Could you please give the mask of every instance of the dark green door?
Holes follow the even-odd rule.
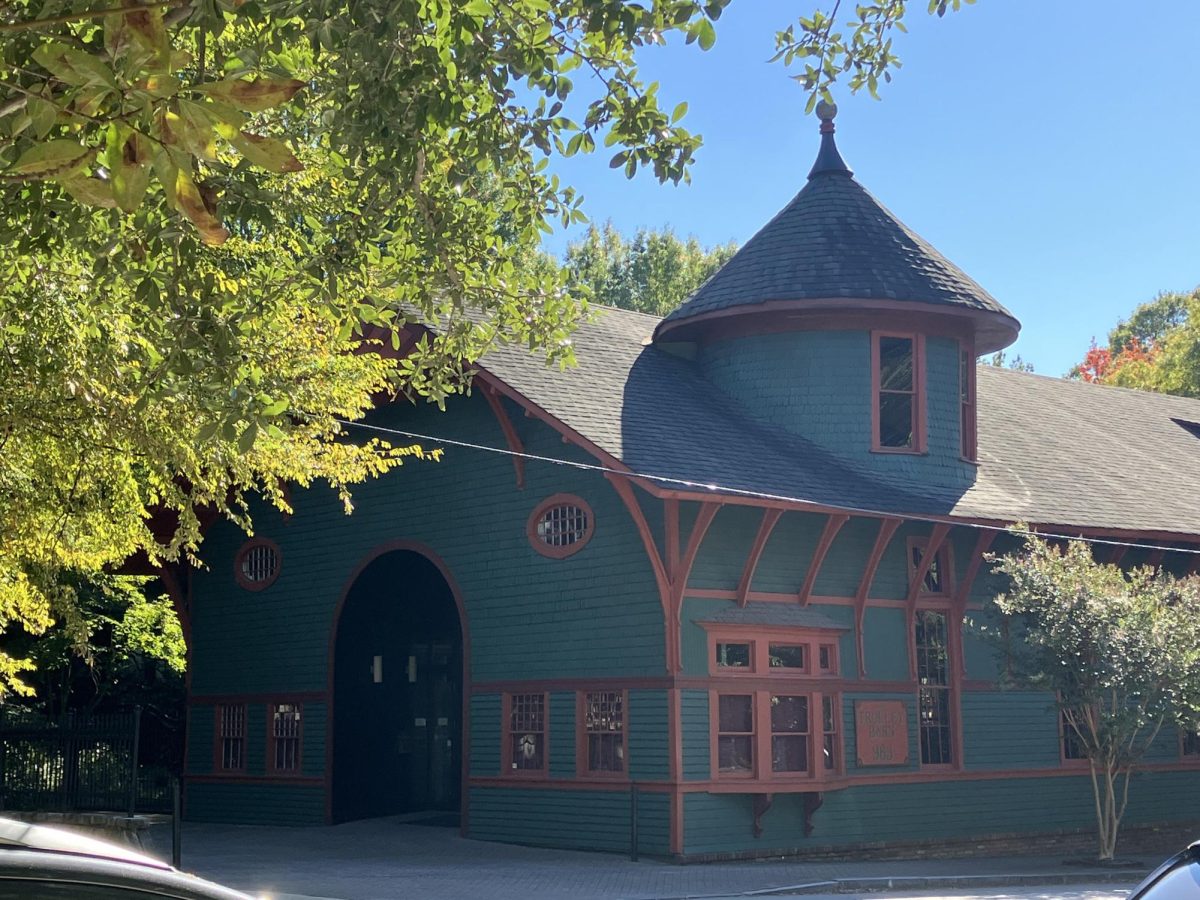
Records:
[[[376,559],[358,578],[343,603],[335,646],[332,810],[335,821],[432,810],[457,810],[460,799],[462,738],[462,640],[457,608],[449,588],[437,567],[413,551],[393,551]]]

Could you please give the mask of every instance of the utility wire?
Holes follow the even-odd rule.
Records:
[[[575,469],[644,480],[667,485],[761,500],[831,507],[846,513],[872,517],[946,524],[946,520],[927,515],[900,513],[838,504],[822,503],[809,499],[737,488],[662,475],[645,474],[594,463],[581,462],[420,433],[341,419],[335,419],[340,425],[416,440],[551,464]],[[1031,534],[1046,539],[1076,541],[1099,545],[1200,555],[1200,548],[1191,548],[1031,530]],[[996,532],[1013,533],[1013,527],[955,520],[954,525]]]

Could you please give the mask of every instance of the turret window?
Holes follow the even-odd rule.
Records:
[[[924,451],[923,393],[923,343],[921,336],[913,334],[890,334],[877,332],[872,334],[874,399],[873,410],[873,450],[885,452],[900,452],[919,453]]]
[[[960,413],[961,453],[964,460],[973,461],[977,460],[976,399],[976,378],[975,357],[972,349],[963,344],[960,350]]]

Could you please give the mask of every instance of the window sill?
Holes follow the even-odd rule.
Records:
[[[869,451],[874,454],[898,456],[927,456],[929,451],[922,449],[909,449],[897,448],[873,447]]]

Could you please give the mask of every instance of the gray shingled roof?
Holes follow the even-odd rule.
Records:
[[[659,334],[701,314],[744,307],[749,311],[766,301],[829,300],[845,298],[850,308],[853,300],[889,300],[965,308],[997,314],[1011,319],[1012,336],[1020,326],[1009,312],[983,288],[900,221],[847,173],[826,171],[814,176],[789,204],[766,225],[684,303],[664,319]]]
[[[1200,529],[1200,440],[1174,420],[1200,423],[1200,401],[1072,382],[984,366],[978,371],[979,465],[977,482],[965,491],[932,490],[926,483],[885,478],[854,468],[804,440],[761,427],[745,418],[703,378],[693,364],[648,344],[658,318],[611,308],[574,335],[579,366],[563,372],[516,346],[489,353],[481,364],[526,398],[637,472],[845,507],[1083,527],[1123,528],[1195,535]]]
[[[811,608],[789,603],[785,604],[770,602],[751,602],[742,607],[731,606],[727,605],[718,611],[699,615],[693,621],[720,624],[759,625],[766,626],[790,626],[807,628],[846,631],[848,628],[825,615]]]

